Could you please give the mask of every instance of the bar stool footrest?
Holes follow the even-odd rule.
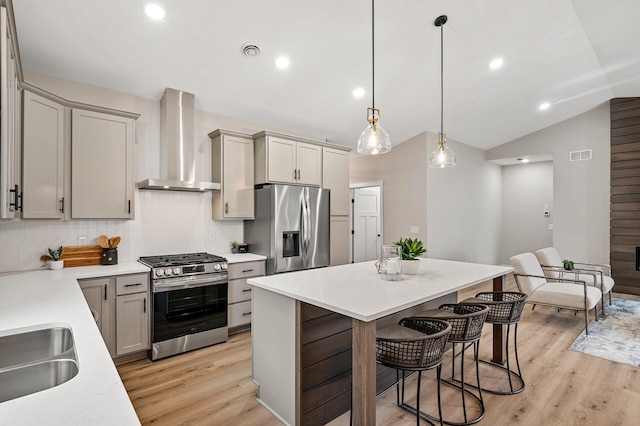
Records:
[[[524,380],[521,375],[514,371],[510,370],[506,367],[491,361],[479,360],[479,362],[504,371],[507,372],[520,383],[520,386],[515,389],[511,391],[499,391],[494,389],[490,389],[485,387],[481,387],[481,390],[490,393],[498,395],[514,395],[522,392],[525,388],[525,384]],[[465,382],[465,386],[471,387],[478,390],[478,387],[471,383]],[[453,381],[460,384],[462,382],[458,379],[453,379]]]

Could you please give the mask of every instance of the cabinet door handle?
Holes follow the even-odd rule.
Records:
[[[147,297],[143,298],[143,313],[146,313],[146,298]]]
[[[299,168],[298,170],[298,174],[297,179],[300,180],[301,178],[301,172]]]
[[[21,197],[19,194],[19,187],[18,185],[14,185],[14,189],[10,189],[9,192],[13,194],[14,198],[13,202],[9,204],[9,208],[13,207],[14,208],[10,210],[13,211],[19,211],[20,209],[20,205],[19,201]]]
[[[242,273],[246,273],[254,271],[254,269],[245,269],[247,270],[242,270]]]
[[[64,197],[62,197],[60,201],[60,212],[63,213],[64,213]]]
[[[131,200],[128,200],[128,214],[131,214]]]
[[[104,288],[104,299],[106,302],[107,298],[107,286],[105,283]]]
[[[250,311],[248,312],[246,312],[241,315],[243,316],[251,315],[252,312]]]
[[[124,287],[131,287],[140,286],[143,284],[141,283],[136,283],[134,284],[125,284]]]
[[[227,201],[225,204],[225,214],[228,214],[229,212],[229,204]]]
[[[242,292],[251,292],[251,291],[250,287],[249,289],[243,289]]]

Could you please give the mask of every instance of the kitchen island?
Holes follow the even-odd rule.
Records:
[[[0,336],[55,325],[65,326],[72,329],[79,369],[77,375],[67,382],[49,389],[0,403],[0,425],[139,425],[140,423],[77,281],[79,279],[140,273],[148,273],[149,268],[137,262],[127,262],[116,265],[76,267],[59,270],[43,270],[3,274],[0,278]]]
[[[253,287],[252,374],[258,388],[257,399],[285,424],[312,424],[325,422],[345,411],[344,397],[352,408],[354,425],[375,425],[376,392],[391,384],[375,363],[375,340],[376,324],[384,325],[426,308],[456,301],[457,291],[492,279],[494,291],[505,289],[505,275],[513,271],[512,267],[477,264],[422,258],[420,268],[416,276],[404,275],[402,281],[383,281],[377,273],[373,261],[255,278],[248,281]],[[494,326],[494,361],[502,363],[503,355],[502,326]],[[313,411],[322,412],[324,417],[305,416]],[[329,379],[323,376],[325,371],[334,371],[336,375]],[[320,399],[323,405],[315,408]]]

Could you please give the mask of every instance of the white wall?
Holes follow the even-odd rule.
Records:
[[[553,245],[553,231],[549,230],[549,225],[553,223],[553,219],[555,214],[553,206],[553,163],[549,161],[512,165],[502,167],[502,240],[500,261],[508,265],[510,256],[525,252],[532,252],[538,249]],[[544,208],[547,204],[551,216],[544,217]]]
[[[95,245],[94,239],[101,234],[123,236],[119,248],[119,262],[134,261],[140,256],[147,255],[202,251],[218,254],[228,253],[230,240],[243,240],[243,221],[212,221],[211,193],[196,193],[136,190],[136,209],[134,221],[101,220],[60,222],[56,221],[27,221],[0,223],[0,272],[35,269],[41,266],[39,259],[46,251],[47,247],[74,246],[78,244],[77,236],[86,236],[88,245]],[[133,112],[142,114],[136,123],[135,164],[135,181],[159,177],[159,101],[151,100],[31,73],[25,73],[25,80],[30,83],[70,100]],[[279,129],[196,110],[196,179],[211,181],[211,145],[208,133],[218,128],[250,134],[263,130],[286,132],[285,128]]]
[[[501,171],[499,166],[485,162],[484,151],[452,141],[448,141],[457,156],[458,166],[450,169],[429,169],[427,163],[429,154],[437,147],[437,136],[431,133],[423,133],[392,148],[391,153],[375,156],[352,157],[350,164],[350,183],[384,181],[384,244],[394,242],[399,236],[419,238],[425,242],[428,257],[495,264],[499,257],[501,206]],[[410,226],[419,226],[419,234],[408,234]]]
[[[426,189],[427,165],[426,134],[422,133],[404,142],[393,146],[391,151],[382,155],[352,157],[350,161],[350,184],[379,181],[383,181],[383,244],[390,244],[401,237],[408,238],[418,238],[427,243],[427,219],[426,215],[427,197]],[[418,234],[411,234],[409,230],[413,226],[418,227]]]
[[[499,256],[501,232],[501,167],[485,162],[485,151],[448,139],[447,144],[456,153],[457,167],[442,169],[427,169],[427,228],[429,257],[443,259],[493,264],[499,263]],[[429,155],[437,146],[437,135],[428,132],[427,145]]]
[[[610,163],[610,111],[608,102],[581,115],[487,151],[487,160],[492,160],[539,154],[553,154],[554,231],[553,244],[563,257],[588,262],[609,263],[609,213]],[[593,149],[593,159],[589,161],[569,162],[569,151]]]

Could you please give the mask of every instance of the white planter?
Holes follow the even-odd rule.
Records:
[[[404,274],[411,275],[415,275],[419,269],[420,261],[419,259],[414,259],[412,260],[402,260],[402,273]]]
[[[59,261],[50,260],[49,262],[48,260],[49,269],[54,270],[58,270],[63,268],[64,264],[64,260],[57,260]]]

